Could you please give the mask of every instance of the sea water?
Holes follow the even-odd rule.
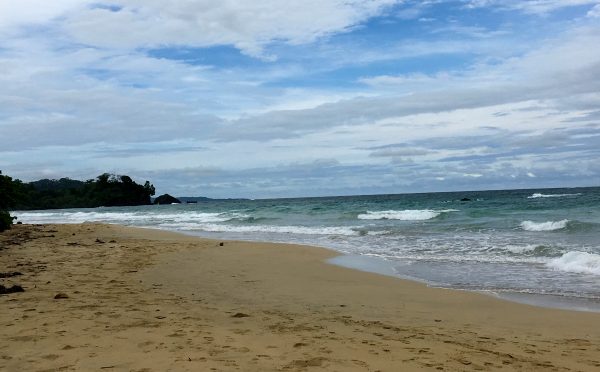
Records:
[[[24,223],[77,223],[92,221],[179,231],[212,238],[297,243],[327,247],[345,254],[336,263],[425,282],[432,286],[489,292],[524,302],[586,310],[600,310],[600,188],[571,188],[566,189],[516,190],[357,196],[256,200],[205,200],[195,204],[33,211],[15,211],[15,215]]]

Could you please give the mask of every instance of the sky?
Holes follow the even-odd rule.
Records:
[[[113,0],[0,0],[0,170],[23,181],[67,177],[86,180],[105,172],[131,175],[137,182],[152,181],[160,195],[259,198],[554,187],[600,186],[600,0],[284,0]]]

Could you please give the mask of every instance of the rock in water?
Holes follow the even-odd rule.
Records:
[[[164,205],[165,204],[181,204],[180,200],[168,194],[164,194],[154,199],[154,204]]]

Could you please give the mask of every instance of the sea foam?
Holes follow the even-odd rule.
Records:
[[[551,221],[543,222],[539,223],[531,221],[523,221],[520,225],[523,230],[530,231],[536,231],[534,232],[543,231],[553,231],[563,229],[567,227],[569,220],[566,219],[558,221]]]
[[[348,236],[359,235],[358,228],[338,226],[324,227],[289,226],[267,225],[239,225],[217,224],[193,224],[161,224],[160,227],[169,228],[174,228],[179,230],[194,231],[219,232],[248,233],[266,233],[289,234],[316,235],[344,235]]]
[[[214,223],[231,221],[231,220],[248,218],[249,216],[244,214],[231,212],[216,213],[194,212],[167,213],[127,212],[100,212],[96,211],[82,212],[69,212],[61,211],[59,212],[17,212],[16,214],[19,220],[25,223],[72,223],[95,222],[118,223],[141,225],[153,225],[159,222],[167,221],[177,223],[184,223],[188,222],[201,223]]]
[[[396,210],[374,211],[368,211],[357,216],[358,219],[369,220],[380,220],[385,219],[392,220],[415,221],[434,219],[443,213],[458,211],[453,209],[443,210],[431,210],[427,209],[425,210]]]
[[[547,194],[539,193],[535,193],[530,196],[526,197],[529,199],[546,198],[560,197],[573,196],[577,196],[581,195],[581,193],[561,194]]]
[[[535,251],[538,246],[538,245],[531,244],[529,245],[508,245],[504,247],[505,250],[510,252],[514,254],[521,254]]]
[[[564,254],[560,257],[552,260],[546,265],[557,270],[576,273],[580,273],[596,275],[600,275],[600,255],[585,252],[571,251]]]

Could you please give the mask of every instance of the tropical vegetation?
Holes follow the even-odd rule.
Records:
[[[0,231],[7,229],[13,222],[14,218],[10,216],[9,210],[20,210],[70,208],[81,208],[107,206],[126,206],[151,204],[151,196],[155,194],[155,187],[147,181],[142,186],[126,175],[115,175],[104,173],[93,179],[85,181],[74,180],[69,178],[53,179],[44,179],[27,183],[21,181],[2,174],[0,170]]]

